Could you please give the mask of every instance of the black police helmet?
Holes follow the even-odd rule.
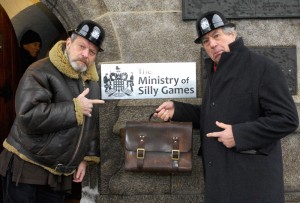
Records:
[[[88,40],[92,43],[99,48],[99,51],[104,51],[101,47],[103,41],[105,37],[105,32],[103,28],[100,25],[93,21],[89,20],[85,20],[81,22],[75,30],[72,30],[67,33],[70,35],[73,33],[75,33]]]
[[[218,28],[224,27],[226,26],[231,27],[235,27],[235,24],[228,22],[228,21],[223,15],[223,14],[217,11],[211,11],[202,15],[196,22],[196,27],[198,35],[198,38],[194,41],[196,44],[200,44],[201,42],[201,38],[206,34]]]

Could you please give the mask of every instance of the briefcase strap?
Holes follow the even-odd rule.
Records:
[[[180,154],[179,145],[179,141],[178,137],[173,137],[173,147],[171,156],[172,160],[172,166],[176,172],[177,169],[178,171],[179,165]],[[144,140],[145,136],[143,135],[138,136],[140,137],[138,146],[137,151],[137,167],[138,169],[142,169],[143,167],[145,155],[145,142]]]
[[[178,170],[179,164],[180,154],[179,145],[179,141],[178,137],[173,137],[173,143],[172,158],[172,162],[173,168],[174,170]]]
[[[143,168],[143,166],[145,155],[145,143],[144,138],[145,136],[143,135],[138,136],[140,137],[140,138],[137,150],[137,168],[139,169]]]

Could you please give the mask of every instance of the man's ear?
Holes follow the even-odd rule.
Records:
[[[71,43],[71,38],[69,36],[66,41],[66,49],[68,49]]]
[[[237,37],[237,32],[232,32],[234,39],[238,38]]]

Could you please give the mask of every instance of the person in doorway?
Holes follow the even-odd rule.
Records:
[[[105,36],[103,28],[93,21],[85,20],[79,24],[77,28],[71,32],[66,41],[58,41],[49,52],[49,57],[39,60],[28,67],[20,81],[16,94],[16,118],[7,139],[3,143],[4,149],[0,155],[0,173],[2,177],[4,202],[40,202],[63,203],[67,191],[71,191],[72,181],[81,182],[85,175],[87,163],[99,163],[100,159],[99,140],[99,104],[105,103],[100,99],[100,88],[97,82],[99,78],[96,68],[95,61],[98,52],[103,50],[101,46]]]
[[[32,63],[36,61],[42,45],[42,41],[40,35],[36,32],[32,30],[27,30],[23,35],[20,41],[20,55],[19,53],[20,59],[19,63],[20,67],[20,76],[22,76],[26,70]]]
[[[283,163],[282,165],[281,139],[296,130],[298,126],[298,114],[292,97],[289,92],[285,78],[279,66],[267,58],[254,53],[245,46],[241,37],[237,37],[236,25],[229,22],[219,11],[210,11],[199,18],[196,23],[198,37],[194,42],[202,45],[209,57],[205,62],[208,77],[201,105],[195,105],[174,101],[167,101],[161,104],[156,110],[155,116],[164,120],[185,121],[193,122],[193,126],[200,129],[201,139],[201,148],[199,152],[203,159],[205,187],[204,198],[206,203],[284,203]]]

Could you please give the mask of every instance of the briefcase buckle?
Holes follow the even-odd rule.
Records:
[[[137,148],[137,159],[144,159],[145,155],[145,149],[143,148]]]
[[[179,160],[180,156],[180,150],[172,150],[172,160]]]

